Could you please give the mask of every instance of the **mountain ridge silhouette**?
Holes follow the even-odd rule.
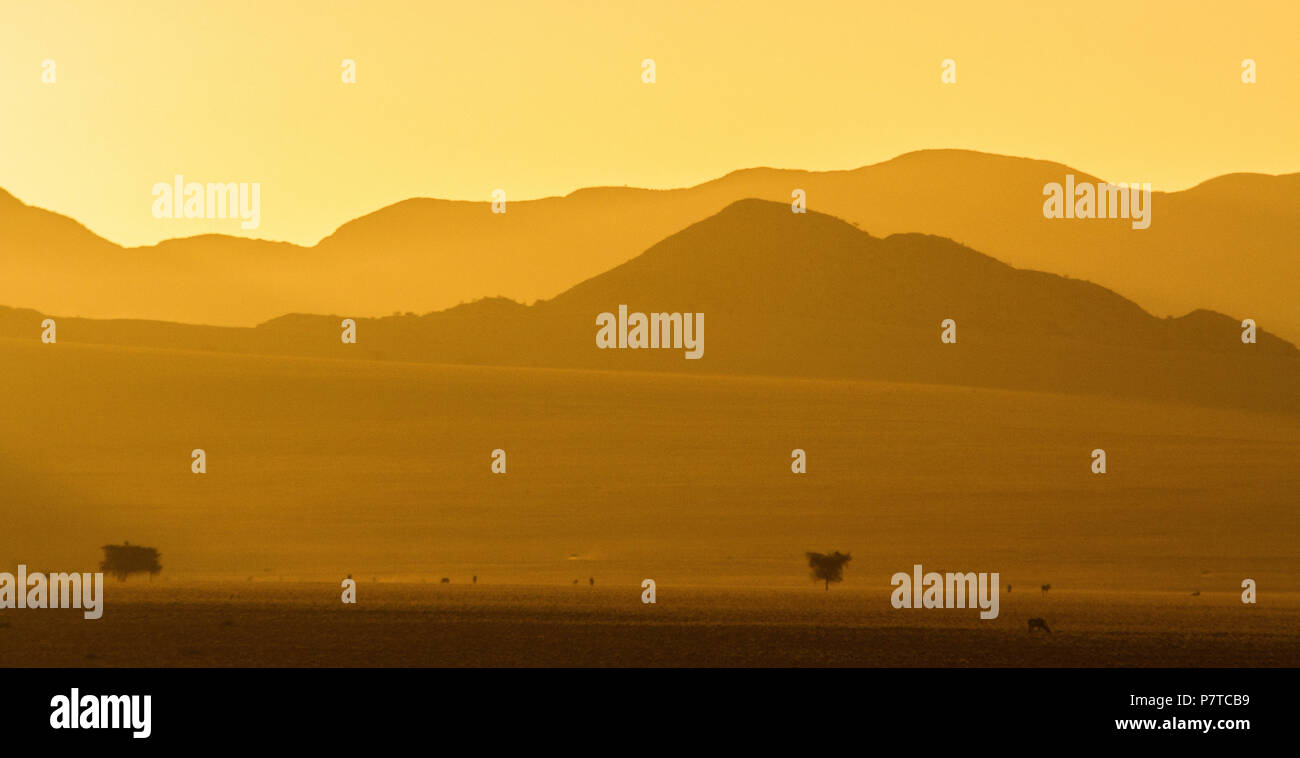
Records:
[[[251,326],[288,312],[345,312],[367,317],[406,311],[426,312],[498,294],[527,303],[550,298],[637,255],[656,242],[749,196],[788,203],[793,188],[807,190],[809,209],[845,219],[879,236],[915,231],[948,237],[1012,265],[1092,280],[1161,315],[1182,314],[1201,307],[1252,317],[1263,327],[1294,340],[1300,339],[1300,307],[1282,283],[1299,280],[1300,175],[1227,174],[1175,193],[1154,193],[1152,228],[1133,231],[1125,221],[1042,219],[1042,185],[1073,173],[1080,182],[1097,178],[1055,162],[958,150],[926,150],[855,169],[819,172],[765,168],[741,169],[691,188],[663,190],[616,187],[583,188],[562,196],[508,203],[506,214],[491,214],[488,202],[410,198],[343,223],[313,246],[210,234],[171,239],[145,247],[120,248],[70,219],[17,201],[0,203],[0,245],[10,252],[0,260],[0,302],[101,318],[145,318],[192,323]]]
[[[340,342],[340,315],[286,314],[254,327],[194,326],[146,321],[58,319],[60,341],[264,354],[485,365],[863,379],[980,386],[1086,394],[1129,395],[1203,404],[1300,411],[1300,395],[1293,380],[1300,368],[1300,349],[1261,328],[1256,345],[1241,344],[1239,321],[1205,309],[1162,320],[1104,286],[1042,272],[1015,268],[953,241],[931,235],[899,234],[878,238],[822,213],[792,214],[786,204],[743,199],[661,241],[639,255],[548,300],[527,305],[503,298],[488,298],[421,315],[357,318],[358,344]],[[597,350],[595,314],[616,311],[621,303],[631,311],[705,313],[705,352],[702,361],[685,361],[682,349]],[[37,340],[42,313],[0,309],[0,336]],[[948,317],[957,321],[957,344],[940,343],[940,323]]]

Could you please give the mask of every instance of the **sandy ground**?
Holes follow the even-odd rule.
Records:
[[[1300,510],[1300,417],[1082,397],[898,384],[478,368],[136,351],[61,344],[56,352],[0,340],[0,397],[0,498],[0,570],[94,571],[102,545],[127,541],[160,549],[165,579],[336,581],[344,576],[469,581],[474,574],[491,584],[558,585],[593,576],[602,584],[637,583],[646,575],[671,585],[806,586],[805,550],[852,552],[846,582],[907,569],[916,561],[940,571],[999,571],[1007,583],[1077,590],[1231,592],[1248,576],[1270,591],[1300,591]],[[490,473],[492,449],[508,452],[508,474]],[[207,451],[207,474],[191,474],[191,449]],[[1090,473],[1094,447],[1109,454],[1105,476]],[[807,452],[807,475],[791,473],[791,450]]]
[[[880,383],[389,364],[64,346],[57,351],[0,340],[0,470],[0,571],[95,571],[104,545],[127,541],[161,550],[162,574],[109,586],[106,615],[96,622],[65,611],[0,611],[0,666],[519,666],[540,665],[1300,666],[1300,510],[1300,417],[1091,397]],[[996,620],[980,622],[975,611],[895,610],[889,606],[889,576],[916,563],[934,571],[995,572],[1012,587]],[[851,552],[842,583],[825,592],[810,581],[804,551]],[[361,581],[359,604],[343,607],[337,582],[351,574]],[[642,606],[639,582],[648,576],[659,582],[659,603]],[[1258,582],[1259,605],[1240,603],[1242,579]],[[491,473],[491,450],[508,450],[508,474]],[[193,448],[207,450],[207,474],[190,472]],[[1094,447],[1109,454],[1105,476],[1090,472]],[[807,474],[790,472],[794,448],[807,451]],[[1054,633],[1029,635],[1029,617],[1045,617]]]
[[[655,605],[642,604],[638,586],[520,586],[360,583],[356,605],[344,605],[335,586],[323,583],[238,582],[153,585],[138,582],[108,586],[104,618],[90,622],[74,611],[20,610],[0,612],[0,666],[108,667],[311,666],[942,666],[1191,667],[1300,665],[1300,594],[1281,593],[1248,607],[1233,593],[1183,594],[1032,591],[1002,596],[1000,617],[981,622],[972,610],[896,610],[889,606],[887,589],[730,589],[660,586]],[[1027,632],[1027,617],[1045,617],[1053,633]]]

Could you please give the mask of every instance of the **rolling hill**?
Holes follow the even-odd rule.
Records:
[[[1263,327],[1290,340],[1300,340],[1300,305],[1290,291],[1300,278],[1300,175],[1232,174],[1177,193],[1153,193],[1151,227],[1136,231],[1124,220],[1050,220],[1042,217],[1043,186],[1073,173],[1079,181],[1097,181],[1085,173],[1057,163],[956,150],[920,151],[850,171],[742,170],[692,188],[660,191],[613,187],[579,190],[565,197],[510,202],[506,214],[492,214],[489,203],[413,198],[346,223],[312,247],[215,235],[168,240],[154,246],[125,249],[94,235],[71,219],[28,206],[0,190],[0,303],[97,318],[141,318],[247,327],[289,312],[343,312],[370,317],[399,312],[427,312],[498,295],[526,303],[549,298],[635,257],[654,243],[747,197],[789,203],[794,188],[806,190],[809,208],[846,220],[879,237],[912,232],[951,238],[1011,265],[1095,281],[1162,317],[1204,308],[1255,319]],[[1115,182],[1142,177],[1106,177]]]
[[[428,314],[358,320],[358,345],[344,345],[339,338],[341,315],[283,315],[253,329],[59,318],[59,340],[178,349],[490,365],[874,379],[1125,396],[1286,411],[1300,410],[1300,350],[1262,329],[1257,344],[1242,344],[1239,319],[1200,309],[1179,318],[1159,318],[1098,284],[1010,266],[950,240],[922,234],[897,234],[881,239],[821,213],[793,214],[786,204],[746,199],[657,243],[640,255],[549,299],[529,306],[495,297]],[[705,313],[704,359],[686,360],[682,349],[597,350],[595,314],[616,311],[621,303],[631,311]],[[7,308],[0,312],[0,336],[38,340],[41,314]],[[957,344],[940,342],[940,323],[949,317],[957,322]]]

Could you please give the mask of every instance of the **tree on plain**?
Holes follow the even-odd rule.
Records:
[[[843,578],[843,565],[851,560],[851,554],[835,551],[829,554],[823,554],[815,552],[807,552],[806,555],[813,579],[817,581],[823,581],[827,591],[831,582],[841,582]]]
[[[122,545],[103,545],[104,558],[100,566],[101,570],[110,573],[120,580],[125,580],[131,573],[147,573],[151,577],[161,572],[160,555],[157,549],[150,547],[134,546],[125,541]]]

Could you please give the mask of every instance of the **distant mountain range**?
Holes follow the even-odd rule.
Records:
[[[1157,318],[1114,292],[1093,283],[1010,266],[950,240],[920,233],[875,237],[822,213],[793,214],[788,204],[749,199],[732,203],[716,214],[667,237],[639,255],[547,300],[528,305],[494,297],[428,314],[357,320],[358,344],[345,346],[340,339],[340,320],[355,314],[281,316],[251,329],[140,321],[58,318],[59,341],[272,354],[516,366],[856,378],[1129,396],[1300,413],[1300,350],[1261,327],[1257,344],[1242,344],[1240,318],[1199,309],[1179,318]],[[706,349],[702,360],[685,360],[682,350],[597,350],[596,314],[617,311],[619,304],[644,312],[704,312]],[[0,336],[39,341],[41,312],[0,308]],[[940,323],[951,317],[957,324],[957,344],[940,343]]]
[[[562,198],[509,202],[506,214],[491,214],[490,203],[411,199],[348,222],[312,247],[218,235],[169,240],[150,247],[123,248],[99,237],[67,217],[26,205],[0,190],[0,303],[99,318],[143,318],[218,325],[250,326],[290,312],[344,313],[362,317],[401,312],[428,312],[498,294],[525,303],[549,298],[633,258],[660,240],[747,197],[790,203],[792,189],[805,189],[809,209],[844,219],[877,236],[916,231],[954,239],[1010,264],[1097,282],[1131,299],[1156,315],[1181,315],[1202,307],[1256,320],[1261,327],[1292,340],[1300,340],[1300,299],[1293,296],[1300,275],[1300,175],[1232,174],[1181,192],[1154,193],[1151,228],[1134,231],[1126,220],[1053,220],[1042,217],[1043,186],[1072,174],[1081,182],[1099,179],[1058,163],[955,150],[909,153],[886,162],[849,171],[743,170],[692,188],[661,191],[611,187],[580,190]],[[1112,181],[1140,181],[1143,177],[1106,177]]]

